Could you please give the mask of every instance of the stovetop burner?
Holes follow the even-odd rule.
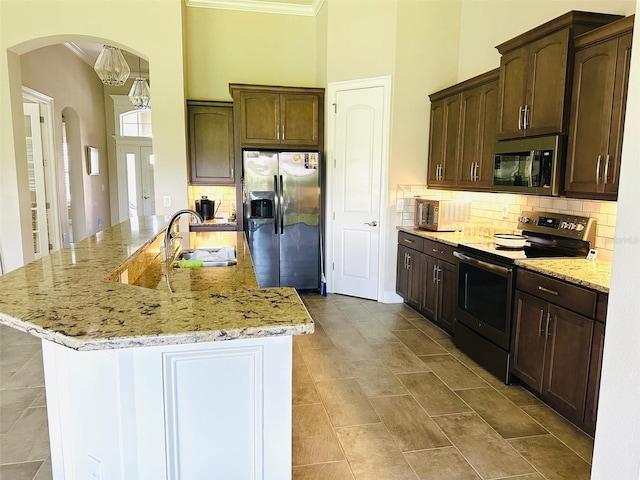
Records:
[[[464,251],[482,254],[495,261],[506,263],[512,263],[517,260],[536,258],[559,257],[586,257],[592,244],[595,240],[596,220],[587,217],[541,212],[530,212],[524,211],[519,219],[518,228],[527,238],[524,247],[506,247],[502,245],[497,245],[493,242],[459,245],[459,249]]]

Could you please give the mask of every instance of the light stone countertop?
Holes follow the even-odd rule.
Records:
[[[540,273],[604,293],[609,293],[611,270],[611,262],[603,260],[590,261],[582,258],[541,258],[537,259],[515,260],[516,266]],[[411,227],[398,227],[398,230],[433,240],[455,247],[461,244],[467,244],[471,246],[475,243],[486,243],[492,239],[478,235],[470,235],[466,233],[454,232],[434,232],[415,229]]]
[[[602,293],[609,293],[611,271],[611,262],[603,260],[598,260],[592,261],[581,258],[541,258],[537,259],[517,260],[516,266],[523,268],[586,287]]]
[[[313,321],[294,288],[258,288],[247,246],[242,232],[215,232],[181,233],[192,246],[236,245],[238,262],[235,266],[192,269],[177,269],[172,272],[172,283],[175,293],[170,293],[164,279],[146,269],[138,279],[135,267],[128,268],[129,281],[149,288],[112,281],[133,259],[142,257],[140,252],[150,252],[151,261],[159,262],[159,241],[166,226],[164,216],[135,218],[117,225],[0,277],[0,323],[77,350],[98,350],[157,345],[183,344],[209,341],[313,333]]]

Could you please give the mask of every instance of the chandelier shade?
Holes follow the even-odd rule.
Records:
[[[120,49],[109,45],[103,45],[103,48],[96,61],[94,69],[101,80],[103,84],[113,86],[123,86],[130,74],[130,69]]]
[[[135,79],[135,80],[129,93],[129,98],[132,103],[136,109],[150,109],[150,89],[146,79],[139,77]]]
[[[138,58],[138,62],[139,66],[138,77],[135,79],[128,96],[130,100],[136,109],[150,109],[150,89],[146,80],[142,77],[140,56]]]

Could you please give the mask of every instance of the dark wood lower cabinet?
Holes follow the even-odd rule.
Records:
[[[400,232],[398,249],[396,291],[405,301],[409,305],[413,307],[434,323],[449,333],[453,333],[454,315],[457,288],[455,264],[441,258],[454,258],[449,248],[445,246],[418,236]],[[428,255],[425,251],[434,255]],[[438,259],[435,255],[442,257]]]
[[[605,326],[602,322],[595,321],[593,331],[593,337],[591,349],[591,359],[589,371],[589,376],[584,413],[583,424],[586,431],[593,435],[595,430],[601,375],[603,354]]]
[[[595,320],[596,313],[595,302],[591,305],[579,305],[592,313],[591,317],[573,311],[532,294],[538,291],[537,284],[549,281],[548,277],[528,273],[519,277],[516,292],[512,336],[512,354],[511,373],[544,401],[570,421],[590,434],[594,434],[598,401],[604,339],[604,324]],[[555,299],[567,307],[583,288],[565,283],[557,291]]]
[[[588,318],[557,306],[551,304],[548,311],[550,321],[546,327],[547,341],[545,360],[545,374],[542,393],[551,406],[575,422],[581,422],[584,410],[591,353],[591,344],[594,320]]]

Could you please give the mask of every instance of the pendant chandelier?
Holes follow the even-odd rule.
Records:
[[[101,80],[103,84],[113,86],[123,86],[130,74],[130,69],[120,49],[109,45],[103,45],[103,48],[96,61],[94,69]]]
[[[138,58],[139,68],[139,76],[134,81],[128,96],[130,100],[136,109],[150,109],[150,89],[146,79],[142,78],[140,63],[140,57]]]

